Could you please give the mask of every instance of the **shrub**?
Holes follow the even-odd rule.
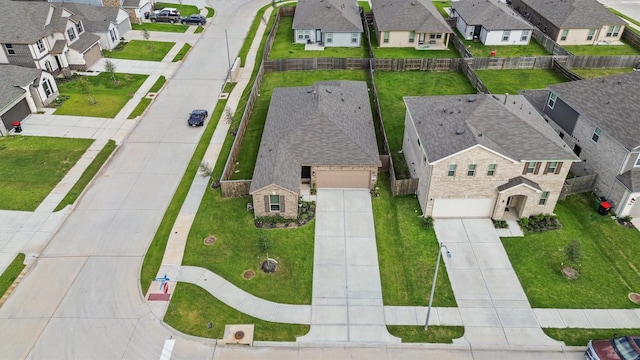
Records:
[[[264,233],[260,233],[257,244],[259,249],[261,253],[266,254],[268,253],[271,248],[272,242],[272,240]]]
[[[421,220],[423,227],[427,228],[428,229],[433,227],[434,220],[433,219],[431,216],[426,216],[428,217],[423,217]]]
[[[581,244],[579,241],[575,239],[565,247],[564,252],[568,260],[572,265],[579,264],[583,256],[583,252]]]

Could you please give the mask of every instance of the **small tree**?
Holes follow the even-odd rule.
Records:
[[[259,249],[261,253],[266,254],[268,257],[268,253],[271,248],[272,244],[271,238],[268,236],[263,232],[259,236],[257,244]]]
[[[152,42],[149,41],[150,37],[150,34],[148,30],[147,29],[143,29],[143,33],[142,34],[144,39],[148,42],[147,46],[149,50],[153,50],[154,46],[153,46]]]
[[[97,101],[95,97],[91,92],[92,91],[91,86],[91,85],[85,78],[81,78],[77,80],[77,84],[81,90],[87,97],[87,98],[89,105],[93,105],[97,104]]]
[[[224,110],[224,116],[227,124],[231,124],[231,123],[233,120],[233,114],[230,107],[228,106],[226,106]]]
[[[583,256],[583,250],[580,242],[575,239],[565,247],[564,252],[568,260],[572,267],[577,264],[580,264]]]
[[[110,60],[107,59],[104,64],[105,72],[109,73],[114,83],[115,84],[119,83],[119,82],[116,76],[116,67],[114,63]]]

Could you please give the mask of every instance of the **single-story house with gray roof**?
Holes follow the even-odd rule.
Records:
[[[447,49],[450,37],[453,33],[450,27],[435,7],[431,0],[372,0],[372,9],[374,20],[374,28],[379,47],[412,47],[418,50],[440,50]]]
[[[520,95],[499,96],[484,94],[470,95],[418,97],[405,97],[406,112],[403,152],[412,177],[420,179],[416,193],[424,216],[431,216],[435,218],[460,217],[483,217],[497,219],[521,218],[543,213],[553,213],[556,204],[571,164],[579,160],[533,107]]]
[[[529,90],[521,92],[544,116],[560,138],[568,145],[583,162],[572,164],[572,172],[578,176],[597,174],[594,192],[607,198],[613,205],[613,211],[619,216],[640,217],[640,103],[636,94],[640,94],[640,72],[631,72],[625,74],[593,79],[582,80],[552,85],[544,90]]]
[[[52,74],[39,69],[10,65],[0,65],[0,106],[0,135],[5,136],[13,127],[13,122],[24,120],[30,114],[38,111],[59,95],[57,85]]]
[[[538,28],[560,45],[622,44],[620,41],[626,22],[611,12],[596,0],[512,0],[512,7],[533,25]]]
[[[499,0],[461,0],[452,3],[451,8],[451,17],[456,19],[456,27],[466,40],[470,40],[477,39],[485,45],[528,45],[534,28],[516,12],[503,2]]]
[[[341,81],[316,82],[313,86],[278,88],[273,90],[250,189],[253,200],[254,213],[256,217],[279,215],[288,218],[296,218],[301,187],[322,188],[359,188],[372,189],[377,181],[377,173],[381,163],[375,134],[367,84],[360,81]]]
[[[356,0],[299,0],[296,5],[292,28],[294,31],[294,42],[298,44],[316,43],[326,47],[360,47],[362,38],[363,28],[361,16]]]

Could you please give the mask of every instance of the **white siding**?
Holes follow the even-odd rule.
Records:
[[[488,32],[483,28],[481,32],[480,38],[484,45],[490,45],[494,46],[499,45],[527,45],[531,39],[532,30],[528,30],[528,36],[527,37],[525,42],[521,40],[523,31],[527,31],[527,30],[510,30],[510,35],[508,41],[502,41],[504,30],[496,30]]]

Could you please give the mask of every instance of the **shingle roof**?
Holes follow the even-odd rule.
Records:
[[[630,151],[640,145],[640,127],[637,123],[640,119],[640,103],[638,94],[640,94],[640,72],[632,72],[624,74],[600,78],[575,81],[548,86],[562,101],[566,103],[579,113],[581,117],[585,116],[588,120],[618,141]]]
[[[372,11],[379,31],[414,31],[420,33],[451,33],[452,30],[430,0],[372,0]]]
[[[557,27],[561,29],[582,28],[599,28],[604,25],[625,25],[624,21],[612,13],[596,0],[523,0],[521,1]]]
[[[93,6],[84,4],[65,2],[67,3],[56,3],[55,6],[63,6],[77,16],[82,22],[86,31],[95,32],[108,31],[110,23],[116,23],[119,10],[121,9],[114,7]]]
[[[35,2],[19,1],[1,0],[2,10],[0,13],[0,43],[32,44],[50,34],[49,30],[45,28],[45,24],[49,11],[52,6],[46,2]]]
[[[575,161],[579,160],[554,131],[521,95],[509,95],[505,101],[505,96],[478,94],[466,96],[405,97],[404,101],[425,149],[428,161],[431,163],[477,145],[481,145],[516,161]]]
[[[25,90],[18,87],[19,86],[23,87],[33,83],[36,78],[37,80],[42,72],[40,69],[30,68],[12,65],[0,65],[0,86],[0,111],[25,94]]]
[[[513,178],[509,179],[507,183],[500,185],[497,189],[501,192],[520,185],[526,185],[530,187],[539,191],[542,191],[542,188],[535,182],[522,176],[520,176]]]
[[[312,86],[283,88],[275,88],[272,95],[251,185],[250,193],[273,183],[297,193],[300,187],[301,166],[330,165],[380,165],[380,162],[366,82],[354,81],[327,81],[316,83]]]
[[[124,0],[122,4],[122,7],[125,8],[140,8],[140,0]]]
[[[501,1],[489,0],[461,0],[451,3],[453,8],[464,20],[469,25],[481,25],[488,30],[521,30],[534,29],[531,25],[523,19],[511,8]]]
[[[296,30],[315,29],[320,29],[325,32],[363,32],[363,28],[361,19],[359,9],[355,0],[299,0],[296,7],[292,28]]]
[[[616,176],[616,178],[625,186],[632,192],[636,192],[640,191],[640,168],[634,168]]]
[[[84,32],[79,36],[78,40],[71,44],[69,47],[81,53],[83,53],[90,49],[94,45],[99,42],[100,38],[99,36],[88,32]]]

